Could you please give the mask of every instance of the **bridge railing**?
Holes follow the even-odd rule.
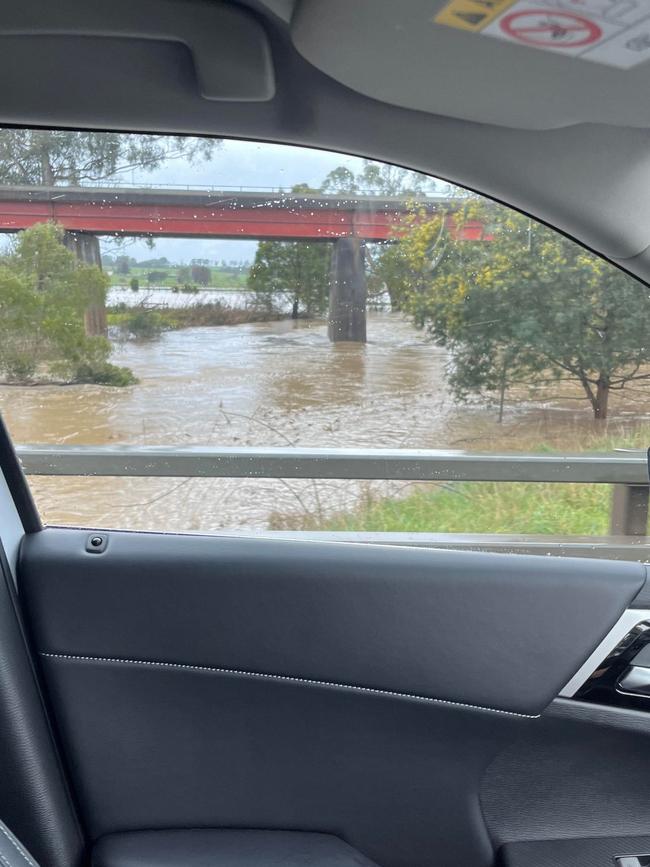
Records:
[[[78,188],[106,188],[156,190],[174,190],[192,192],[256,192],[272,194],[290,194],[292,188],[279,186],[237,185],[185,184],[151,182],[129,181],[117,178],[104,179],[99,182],[82,181],[74,185]]]
[[[411,200],[414,196],[408,192],[391,195],[372,189],[358,189],[353,192],[338,192],[328,193],[317,190],[301,192],[295,190],[290,186],[241,185],[183,184],[160,182],[131,181],[119,178],[110,178],[99,181],[80,180],[73,185],[44,186],[39,184],[2,185],[2,191],[39,189],[65,192],[71,190],[87,189],[92,190],[125,190],[170,191],[202,193],[258,193],[270,196],[274,195],[306,197],[312,195],[319,198],[366,198]],[[469,194],[463,189],[451,187],[438,190],[432,189],[417,192],[416,200],[459,199],[467,198]]]
[[[18,454],[26,474],[39,476],[228,478],[376,480],[439,482],[519,482],[601,484],[612,486],[612,503],[610,517],[610,547],[622,544],[620,539],[634,537],[635,544],[650,545],[647,530],[650,493],[646,453],[640,450],[624,450],[603,454],[569,454],[477,453],[431,450],[263,448],[54,446],[19,446]],[[607,538],[597,542],[589,537],[588,546],[607,553]],[[464,544],[454,545],[454,536],[445,537],[449,545],[469,547],[473,537],[464,535]],[[502,547],[512,548],[514,537],[508,536]],[[393,537],[405,534],[382,534],[383,540]],[[499,536],[493,536],[493,547],[499,547]],[[416,534],[407,534],[411,545]]]

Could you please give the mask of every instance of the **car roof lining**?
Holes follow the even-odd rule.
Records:
[[[45,34],[37,28],[15,35],[26,6],[35,20],[40,0],[22,0],[20,6],[7,7],[0,31],[0,80],[12,83],[0,92],[0,121],[6,125],[106,129],[182,134],[200,134],[297,144],[350,153],[391,162],[449,180],[510,204],[557,228],[646,280],[650,275],[650,198],[646,193],[650,179],[650,130],[604,123],[581,123],[550,129],[517,129],[496,123],[479,122],[393,105],[359,93],[308,62],[293,44],[287,17],[290,4],[279,0],[250,0],[245,4],[267,33],[275,74],[275,95],[262,101],[205,99],[201,94],[195,61],[186,40],[129,37],[115,33],[114,18],[123,14],[132,0],[113,0],[109,24],[104,2],[85,0],[86,14],[96,16],[96,35],[79,35],[78,30],[66,31],[66,19],[72,29],[80,3],[64,0],[58,5],[59,35]],[[180,34],[188,7],[185,0],[163,0],[178,18]],[[143,17],[154,16],[160,0],[138,0]],[[408,0],[395,8],[409,7],[420,0]]]

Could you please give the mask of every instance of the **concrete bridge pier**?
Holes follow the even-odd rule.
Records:
[[[330,280],[328,335],[331,342],[352,341],[366,343],[366,308],[367,290],[365,272],[365,243],[357,237],[340,237],[333,244]]]
[[[101,256],[98,236],[89,233],[76,231],[64,231],[63,242],[67,249],[74,253],[81,262],[101,268]],[[85,311],[84,317],[86,334],[90,336],[107,336],[107,318],[104,298],[99,298],[89,304]]]

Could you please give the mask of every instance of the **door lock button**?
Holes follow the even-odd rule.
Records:
[[[107,534],[97,533],[93,533],[87,537],[85,548],[88,553],[102,553],[106,550],[108,538]]]

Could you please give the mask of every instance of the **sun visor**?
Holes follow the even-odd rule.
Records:
[[[638,99],[650,88],[650,3],[646,0],[428,0],[408,0],[399,4],[391,0],[299,0],[292,21],[292,38],[298,51],[312,64],[341,83],[365,95],[390,104],[460,119],[524,129],[551,129],[588,122],[643,128],[650,127],[650,101]]]
[[[185,45],[191,54],[201,95],[207,100],[228,101],[265,101],[273,98],[275,91],[274,73],[267,35],[258,20],[245,10],[225,3],[195,0],[112,0],[108,4],[94,0],[80,4],[74,0],[57,0],[56,3],[30,3],[16,4],[0,24],[0,37],[24,37],[26,56],[30,55],[29,40],[45,36],[70,38],[99,37],[106,39],[131,39]]]

